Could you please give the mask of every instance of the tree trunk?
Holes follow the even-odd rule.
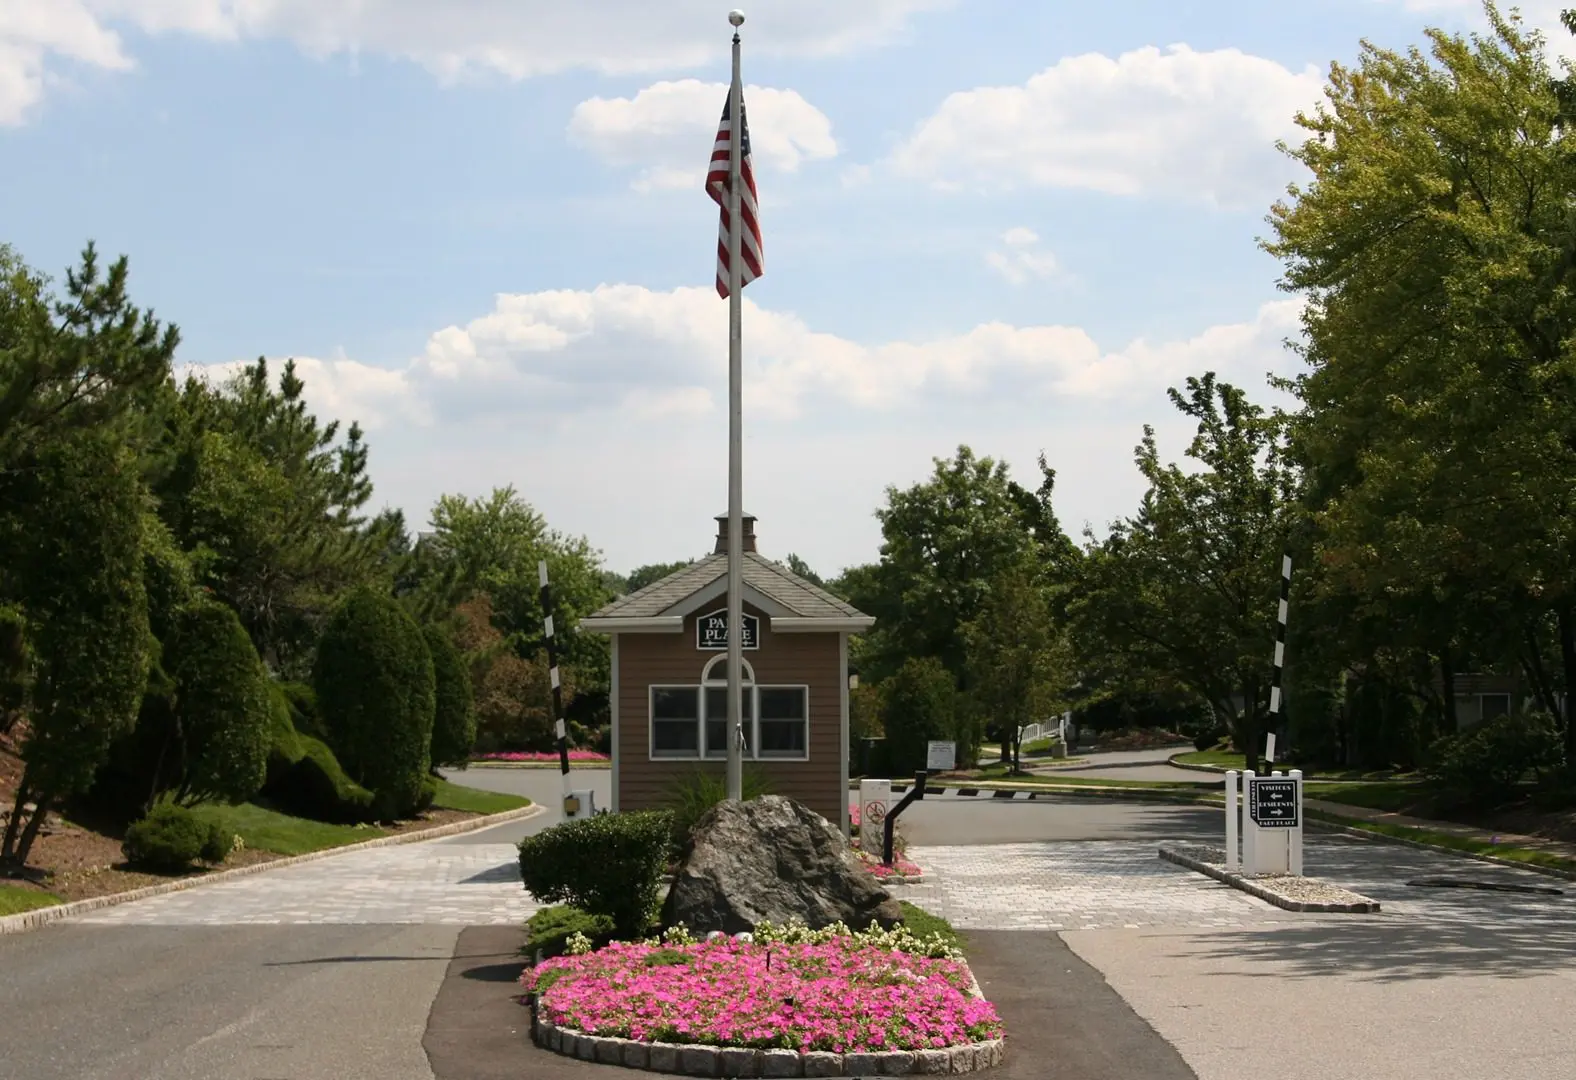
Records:
[[[1529,622],[1525,628],[1526,649],[1522,662],[1523,669],[1543,708],[1552,716],[1559,718],[1561,713],[1558,703],[1558,697],[1549,678],[1542,659],[1541,643],[1537,635],[1536,624]]]
[[[25,865],[32,846],[47,816],[48,809],[53,800],[53,793],[40,793],[35,800],[35,809],[22,834],[14,857],[16,865],[21,866]]]
[[[1448,735],[1456,733],[1459,729],[1459,723],[1456,705],[1455,684],[1456,673],[1450,646],[1446,644],[1440,654],[1440,664],[1442,687],[1442,713],[1445,729],[1444,734]]]
[[[1564,698],[1563,718],[1565,729],[1565,750],[1567,763],[1576,764],[1576,718],[1572,715],[1576,706],[1576,627],[1570,600],[1561,601],[1557,610],[1560,642],[1561,659],[1563,670]]]
[[[1259,713],[1255,686],[1245,682],[1242,688],[1243,694],[1243,711],[1239,724],[1241,734],[1242,750],[1245,759],[1244,768],[1259,775],[1262,761],[1263,743],[1263,727]]]
[[[21,822],[23,805],[28,801],[29,788],[25,776],[17,789],[14,805],[7,823],[3,839],[0,843],[0,863],[11,863]],[[19,866],[21,859],[14,861]]]

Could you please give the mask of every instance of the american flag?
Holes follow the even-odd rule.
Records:
[[[725,299],[729,296],[729,221],[728,198],[732,128],[729,110],[729,103],[725,103],[710,162],[706,183],[708,193],[721,208],[716,287],[719,295]],[[744,227],[741,237],[741,287],[763,274],[762,242],[757,212],[757,193],[752,169],[747,117],[741,94],[741,177],[743,184],[740,204]]]

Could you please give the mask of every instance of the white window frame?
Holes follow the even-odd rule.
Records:
[[[664,690],[688,690],[695,691],[697,696],[697,747],[704,751],[704,695],[699,692],[700,688],[691,684],[653,684],[648,687],[648,705],[646,717],[648,731],[648,758],[653,761],[679,761],[698,760],[697,756],[688,754],[658,753],[655,746],[656,719],[654,715],[655,693]]]
[[[707,756],[707,690],[726,685],[725,667],[721,678],[714,675],[717,666],[726,662],[726,653],[710,659],[703,669],[699,683],[665,683],[649,685],[647,716],[648,738],[648,759],[654,761],[717,761],[725,758]],[[808,761],[810,697],[808,684],[772,684],[764,686],[756,684],[753,668],[746,659],[742,666],[743,689],[749,696],[751,719],[745,756],[746,760],[796,762]],[[759,695],[761,690],[799,690],[805,703],[805,753],[796,755],[778,754],[760,754],[759,749],[760,720],[759,715]],[[681,755],[655,752],[654,694],[661,690],[692,690],[696,692],[698,705],[697,753]]]
[[[752,745],[755,760],[768,761],[789,761],[800,762],[808,760],[808,746],[810,738],[810,701],[808,684],[769,684],[755,687],[754,716],[754,731],[755,739]],[[760,711],[760,695],[763,690],[767,691],[782,690],[798,691],[804,706],[804,713],[801,722],[803,726],[805,750],[801,753],[766,753],[761,750],[760,734],[762,721]]]

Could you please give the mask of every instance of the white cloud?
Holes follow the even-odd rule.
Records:
[[[101,69],[125,71],[133,65],[116,34],[102,25],[82,0],[9,0],[0,6],[0,125],[18,125],[41,99],[50,77],[46,63],[51,54]]]
[[[611,285],[589,290],[499,295],[492,311],[463,326],[449,326],[432,335],[424,352],[400,372],[376,378],[354,361],[329,361],[329,386],[342,406],[359,393],[374,394],[368,405],[379,415],[429,416],[437,424],[485,416],[518,415],[545,408],[567,413],[609,408],[650,409],[659,394],[667,407],[695,411],[712,390],[726,384],[726,310],[710,288],[683,288],[660,293],[635,285]],[[997,395],[1046,401],[1069,398],[1115,399],[1160,380],[1176,380],[1205,366],[1264,360],[1295,327],[1299,301],[1267,303],[1250,322],[1209,328],[1191,340],[1154,344],[1138,339],[1117,350],[1104,350],[1080,327],[985,324],[946,338],[864,344],[811,328],[794,314],[761,309],[746,297],[746,398],[752,412],[780,419],[802,417],[822,407],[845,405],[884,413],[927,401],[986,400]]]
[[[494,73],[516,79],[576,69],[618,74],[685,70],[713,64],[725,69],[730,31],[720,8],[703,0],[598,0],[594,3],[567,3],[560,0],[229,0],[5,0],[0,5],[0,123],[17,123],[42,96],[50,56],[119,71],[130,65],[114,29],[132,29],[152,34],[185,33],[219,40],[282,39],[315,56],[367,52],[412,60],[447,81],[475,73]],[[956,0],[870,0],[853,6],[837,0],[796,0],[754,13],[744,28],[750,55],[826,56],[885,43],[902,34],[915,14],[948,7]]]
[[[986,254],[986,263],[1014,285],[1022,285],[1033,279],[1051,277],[1059,272],[1059,265],[1054,255],[1040,247],[1040,239],[1034,231],[1024,227],[1014,227],[1003,234],[1001,239],[1006,250],[994,250]]]
[[[700,187],[705,174],[705,164],[728,92],[728,84],[687,80],[657,82],[629,98],[592,98],[578,104],[568,126],[570,138],[610,164],[641,169],[634,185],[639,189]],[[803,161],[832,158],[839,152],[828,117],[793,90],[745,86],[745,97],[755,169],[795,172]]]
[[[297,360],[313,409],[368,427],[377,497],[401,508],[418,525],[440,492],[484,493],[496,484],[514,483],[560,528],[587,534],[616,568],[701,553],[709,547],[711,520],[726,504],[726,308],[710,289],[653,290],[618,284],[592,290],[500,295],[485,315],[432,334],[422,354],[395,371],[343,358]],[[763,521],[763,550],[781,557],[794,550],[825,571],[874,557],[879,540],[872,514],[887,483],[912,484],[961,442],[1010,461],[1020,476],[1033,476],[1035,455],[1044,448],[1060,471],[1058,507],[1069,530],[1132,513],[1143,490],[1131,457],[1144,421],[1156,424],[1167,454],[1179,457],[1191,430],[1164,397],[1165,388],[1210,369],[1264,401],[1263,373],[1296,370],[1281,342],[1298,330],[1299,301],[1266,302],[1242,322],[1205,328],[1188,338],[1104,348],[1079,327],[988,324],[938,339],[862,343],[811,328],[793,314],[762,309],[745,300],[747,503]]]
[[[1066,58],[1018,86],[985,87],[951,94],[894,154],[890,164],[902,173],[949,188],[991,189],[1030,186],[1077,188],[1122,195],[1169,196],[1224,205],[1258,205],[1280,193],[1297,168],[1274,145],[1278,138],[1296,138],[1295,114],[1320,102],[1324,78],[1314,66],[1294,73],[1276,62],[1229,49],[1200,53],[1180,44],[1165,51],[1150,46],[1115,57],[1089,54]]]

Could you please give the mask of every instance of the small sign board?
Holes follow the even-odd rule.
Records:
[[[1299,826],[1300,811],[1296,779],[1254,778],[1248,787],[1248,810],[1251,821],[1260,827],[1275,828],[1295,828]]]
[[[956,768],[956,743],[952,741],[929,741],[927,747],[927,772],[950,772]]]
[[[697,648],[701,650],[726,650],[728,646],[728,613],[725,608],[697,617]],[[745,613],[743,618],[744,628],[742,647],[745,651],[759,649],[759,618]]]

